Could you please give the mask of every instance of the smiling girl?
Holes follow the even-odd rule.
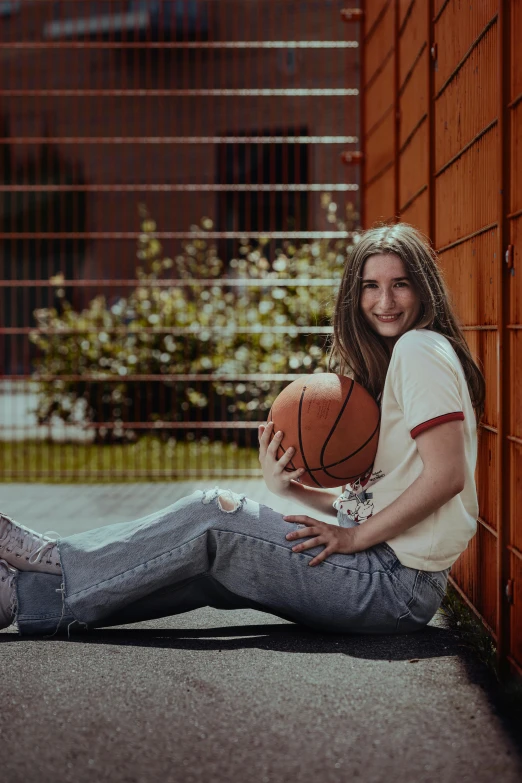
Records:
[[[201,490],[144,519],[100,528],[53,542],[0,514],[0,628],[16,620],[20,634],[50,633],[78,627],[91,628],[133,622],[180,613],[206,605],[224,609],[255,608],[325,631],[391,633],[414,631],[424,627],[434,615],[444,595],[449,570],[475,533],[478,510],[474,476],[477,453],[477,424],[484,407],[485,381],[465,342],[429,242],[413,227],[401,223],[364,231],[347,260],[336,303],[329,370],[354,377],[381,405],[381,426],[375,463],[368,474],[345,488],[340,496],[299,484],[300,471],[286,472],[292,448],[279,460],[275,457],[283,432],[271,438],[271,424],[259,427],[259,457],[265,481],[270,491],[337,518],[337,524],[327,524],[307,515],[282,516],[271,508],[223,489]]]

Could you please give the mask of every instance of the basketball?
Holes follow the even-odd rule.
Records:
[[[310,487],[333,488],[355,481],[369,471],[373,464],[377,448],[380,418],[379,407],[369,393],[359,384],[350,378],[333,373],[318,373],[300,377],[288,385],[275,399],[268,415],[268,422],[273,421],[272,437],[279,429],[283,432],[283,438],[278,450],[277,459],[281,458],[287,449],[293,446],[296,450],[292,459],[285,468],[288,473],[302,467],[306,470],[300,477],[300,482]]]

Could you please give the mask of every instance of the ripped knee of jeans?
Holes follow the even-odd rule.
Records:
[[[208,504],[216,499],[219,509],[225,513],[235,513],[241,510],[243,507],[246,497],[245,495],[239,495],[228,489],[222,489],[216,486],[214,489],[205,491],[203,493],[202,504]]]

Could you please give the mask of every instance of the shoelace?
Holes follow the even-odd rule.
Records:
[[[56,540],[50,540],[44,543],[29,556],[29,563],[34,564],[42,561],[45,556],[48,552],[50,556],[52,551],[56,545]],[[46,562],[51,562],[50,557],[48,557]]]
[[[56,540],[60,535],[54,531],[48,531],[42,535],[20,524],[16,523],[8,516],[0,512],[0,543],[3,543],[10,550],[16,549],[21,553],[27,553],[31,564],[42,562],[44,556],[51,553],[56,544]],[[48,556],[47,561],[51,562]],[[50,538],[54,535],[56,538]]]

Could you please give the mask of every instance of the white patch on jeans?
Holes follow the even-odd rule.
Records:
[[[246,496],[237,494],[228,489],[222,489],[217,486],[211,490],[203,491],[202,504],[210,504],[213,500],[217,500],[218,507],[225,513],[236,513],[243,507]]]

